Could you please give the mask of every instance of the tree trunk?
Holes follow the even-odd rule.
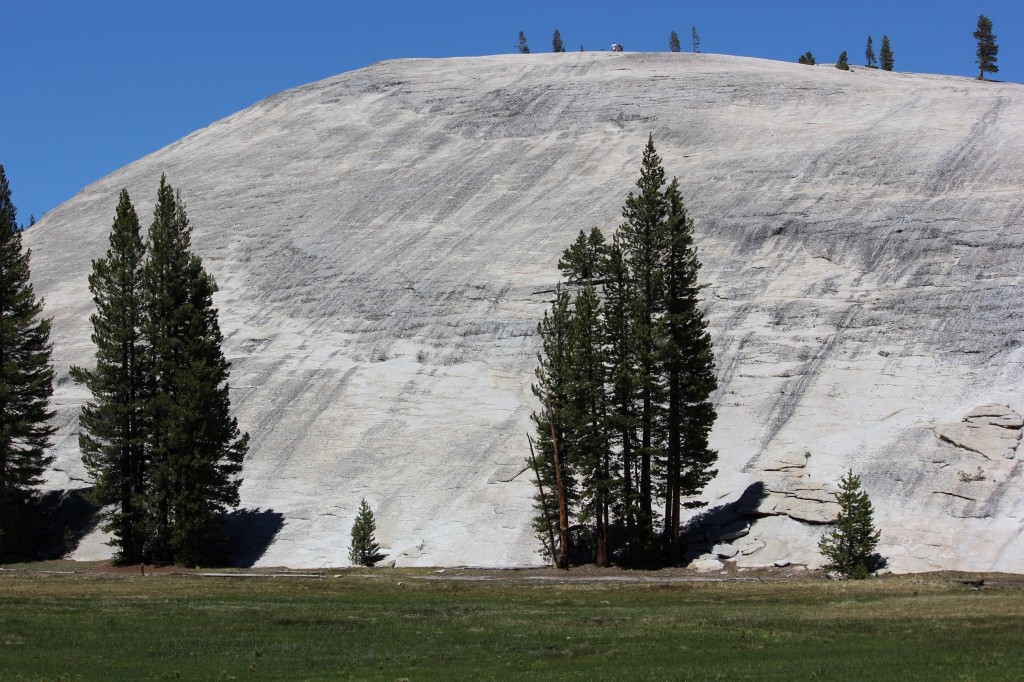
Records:
[[[558,445],[553,412],[549,400],[546,405],[549,419],[549,425],[551,430],[552,444],[555,465],[556,483],[559,511],[560,549],[559,567],[565,570],[569,570],[569,545],[568,522],[566,496],[563,479],[561,459],[559,455]]]
[[[542,510],[548,532],[549,540],[549,551],[553,567],[558,568],[558,564],[553,527],[547,503],[547,495],[545,494],[537,466],[532,440],[527,433],[530,450],[531,464],[535,473],[541,502]]]

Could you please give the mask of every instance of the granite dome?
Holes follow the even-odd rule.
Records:
[[[127,187],[146,225],[161,172],[183,193],[195,231],[192,244],[216,278],[235,412],[252,439],[241,492],[243,507],[283,514],[283,524],[258,561],[263,565],[318,566],[347,564],[348,533],[362,496],[376,512],[380,544],[399,565],[527,565],[541,562],[530,528],[532,485],[523,471],[539,320],[558,276],[556,258],[582,228],[613,229],[637,177],[642,146],[651,132],[668,174],[677,176],[696,228],[720,382],[713,444],[720,452],[719,475],[705,493],[713,512],[692,538],[696,554],[753,565],[785,560],[818,564],[816,541],[833,511],[830,492],[847,467],[861,474],[883,533],[880,548],[895,569],[1024,570],[1024,448],[1018,447],[1024,410],[1024,87],[955,77],[838,69],[705,54],[588,53],[389,61],[275,95],[111,174],[52,211],[26,234],[35,285],[52,317],[59,431],[47,483],[53,489],[87,486],[77,447],[77,409],[88,396],[67,377],[70,364],[91,364],[89,262],[104,253],[119,189]],[[96,533],[77,550],[80,558],[110,553]]]

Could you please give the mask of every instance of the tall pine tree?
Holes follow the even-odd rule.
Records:
[[[51,345],[49,341],[50,320],[41,318],[44,301],[36,299],[30,281],[30,251],[22,249],[22,240],[4,168],[0,164],[0,557],[26,551],[26,539],[23,535],[29,504],[45,469],[52,459],[46,451],[55,428],[48,422],[54,414],[49,408],[54,372],[50,363]]]
[[[712,345],[705,318],[698,305],[698,276],[700,265],[693,239],[693,222],[687,215],[677,181],[673,179],[665,192],[668,201],[667,242],[665,265],[665,313],[660,322],[663,333],[659,359],[667,387],[667,406],[665,420],[667,443],[665,468],[665,529],[669,559],[678,560],[681,554],[680,538],[682,497],[698,494],[717,472],[711,469],[718,454],[709,448],[708,438],[717,414],[709,398],[717,386]]]
[[[97,311],[90,317],[93,327],[92,341],[96,346],[96,369],[72,368],[72,377],[87,387],[93,397],[81,410],[79,443],[85,467],[94,480],[93,500],[104,508],[105,524],[103,529],[112,534],[112,545],[117,548],[117,559],[124,563],[138,563],[144,560],[146,529],[144,506],[149,476],[145,439],[147,428],[145,409],[149,386],[148,379],[147,347],[142,336],[143,306],[142,271],[145,251],[138,217],[126,190],[121,190],[106,257],[94,261],[89,283]]]
[[[865,53],[865,66],[869,68],[877,68],[877,61],[873,46],[873,41],[870,35],[867,38]]]
[[[194,565],[210,558],[212,549],[221,536],[218,524],[218,514],[238,504],[239,474],[248,446],[248,434],[240,435],[236,420],[230,414],[228,364],[221,350],[222,339],[212,298],[217,287],[198,256],[191,252],[191,228],[181,199],[162,176],[147,245],[148,257],[142,274],[146,293],[143,333],[150,348],[151,394],[147,404],[149,431],[147,442],[152,462],[152,486],[148,499],[151,551],[154,560]]]
[[[572,549],[568,534],[568,516],[576,501],[575,486],[567,461],[562,455],[567,437],[567,414],[570,401],[569,392],[572,371],[570,338],[572,321],[569,292],[559,285],[556,290],[550,313],[546,312],[537,329],[543,348],[538,354],[537,381],[531,388],[540,403],[540,409],[530,416],[536,428],[537,457],[530,462],[536,473],[540,488],[536,506],[541,512],[546,502],[542,498],[546,493],[555,504],[549,506],[549,510],[557,513],[558,523],[557,531],[558,545],[555,560],[560,567],[567,568]],[[548,523],[555,520],[538,515],[533,526],[540,537],[547,533]]]
[[[651,560],[654,547],[654,511],[652,505],[654,494],[653,463],[663,452],[659,423],[665,387],[658,367],[657,352],[661,341],[658,320],[664,310],[664,272],[662,260],[665,248],[665,227],[668,205],[664,192],[665,173],[653,144],[653,137],[649,137],[641,165],[641,176],[636,184],[638,192],[629,194],[623,209],[624,221],[619,229],[628,275],[633,284],[630,306],[630,334],[634,337],[635,365],[635,385],[638,395],[639,458],[638,502],[636,535],[630,539],[632,553],[640,560]]]
[[[697,278],[700,267],[693,239],[693,225],[686,212],[676,178],[667,185],[661,162],[649,138],[636,191],[629,194],[622,212],[625,220],[608,245],[597,227],[589,235],[582,231],[557,264],[564,277],[577,286],[575,298],[558,285],[554,305],[538,327],[542,345],[534,390],[545,409],[533,414],[543,458],[532,460],[542,494],[537,530],[545,546],[553,546],[550,495],[543,492],[557,486],[552,444],[558,442],[568,493],[568,516],[584,542],[593,537],[593,556],[599,565],[608,565],[616,557],[628,563],[653,563],[659,560],[655,538],[655,498],[664,501],[664,554],[674,561],[680,554],[681,509],[702,506],[691,500],[716,473],[712,467],[718,456],[707,443],[716,414],[709,397],[716,387],[713,352],[705,318],[699,308]]]

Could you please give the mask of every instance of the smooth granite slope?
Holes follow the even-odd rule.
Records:
[[[182,191],[195,229],[194,246],[215,276],[236,414],[253,439],[242,488],[243,505],[284,521],[258,562],[263,565],[345,565],[349,531],[361,496],[378,516],[378,539],[398,565],[520,565],[540,562],[530,528],[532,484],[523,472],[539,320],[557,277],[556,258],[582,228],[613,229],[637,176],[642,146],[651,131],[669,176],[676,174],[696,226],[721,386],[713,442],[720,452],[719,476],[705,494],[712,508],[689,538],[692,555],[711,567],[725,558],[746,566],[784,560],[817,564],[816,540],[835,511],[829,493],[848,466],[860,473],[876,507],[883,552],[897,571],[935,568],[1024,571],[1024,448],[1019,448],[1024,329],[1024,87],[961,78],[819,67],[704,54],[570,53],[386,62],[279,94],[195,133],[92,184],[26,232],[36,289],[53,318],[59,430],[49,488],[86,486],[77,448],[77,409],[87,396],[67,378],[69,365],[90,363],[88,268],[104,252],[119,189],[126,186],[147,223],[161,172]],[[110,552],[96,533],[77,550],[81,558]]]

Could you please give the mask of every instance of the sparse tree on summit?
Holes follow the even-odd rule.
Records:
[[[36,299],[30,280],[30,250],[24,250],[7,179],[0,164],[0,558],[24,550],[22,533],[34,492],[46,467],[53,459],[45,452],[55,428],[48,422],[54,414],[49,408],[54,372],[50,363],[51,345],[49,340],[50,320],[42,317],[43,301]]]
[[[807,51],[804,55],[801,55],[798,59],[798,64],[812,65],[816,65],[816,60],[811,52]]]
[[[693,26],[691,31],[692,39],[692,50],[695,54],[700,52],[700,38],[696,30],[695,26]]]
[[[891,48],[888,36],[884,34],[879,54],[881,70],[892,71],[894,66],[894,54]]]
[[[847,53],[844,49],[841,53],[835,65],[837,69],[844,70],[849,70],[850,68],[848,62]]]
[[[671,52],[681,52],[681,47],[680,42],[677,34],[674,30],[670,32],[669,43],[669,48]]]
[[[564,47],[562,39],[559,31],[555,28],[552,39],[552,51],[557,53],[566,51]]]
[[[998,73],[997,59],[998,47],[995,36],[992,31],[993,27],[992,21],[984,15],[979,15],[976,30],[973,35],[977,42],[976,56],[979,69],[978,80],[984,80],[984,73]]]
[[[518,49],[519,53],[524,54],[530,54],[530,49],[528,46],[526,37],[523,31],[520,31],[518,37]]]
[[[877,62],[873,47],[872,37],[869,35],[867,39],[865,54],[865,66],[868,68],[877,68]]]

